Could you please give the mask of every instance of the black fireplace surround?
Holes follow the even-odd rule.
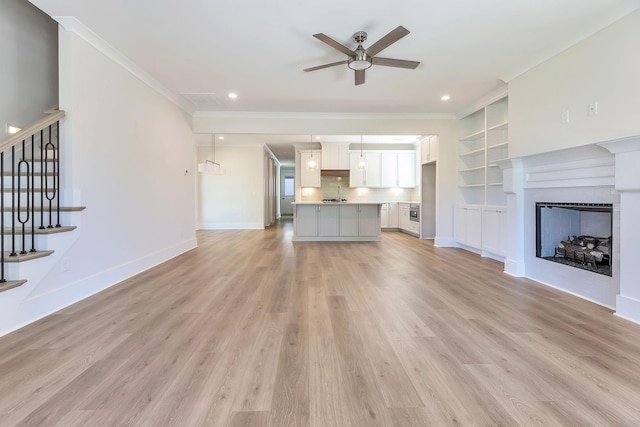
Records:
[[[536,257],[554,262],[608,276],[612,276],[612,219],[613,205],[596,203],[574,203],[536,202]]]

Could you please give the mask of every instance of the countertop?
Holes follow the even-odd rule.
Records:
[[[362,205],[366,204],[368,205],[388,203],[387,202],[365,201],[356,201],[336,202],[332,202],[312,201],[305,201],[301,202],[292,202],[292,204],[297,205],[337,205],[358,204]]]
[[[421,202],[411,201],[356,201],[334,202],[310,201],[304,201],[300,202],[292,202],[293,205],[302,205],[307,204],[311,205],[316,204],[323,204],[327,205],[334,204],[373,204],[396,203],[419,204]]]

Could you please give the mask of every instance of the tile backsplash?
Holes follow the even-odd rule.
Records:
[[[321,201],[326,198],[329,199],[333,198],[338,199],[343,198],[349,201],[415,201],[419,199],[418,188],[353,188],[349,187],[349,177],[339,177],[323,176],[321,179],[321,188],[302,188],[302,194],[301,201]]]

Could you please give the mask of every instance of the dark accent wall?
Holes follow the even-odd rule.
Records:
[[[23,128],[44,116],[43,111],[58,104],[58,26],[54,20],[26,0],[0,0],[0,7],[0,79],[0,141],[6,137],[6,123]]]

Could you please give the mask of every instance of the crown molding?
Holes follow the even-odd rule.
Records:
[[[126,70],[187,113],[192,114],[195,110],[187,101],[182,99],[174,94],[122,53],[103,39],[80,21],[73,16],[53,16],[52,18],[59,23],[65,31],[73,33]]]
[[[349,113],[303,112],[232,112],[210,111],[194,111],[193,118],[239,119],[310,119],[319,120],[323,119],[334,120],[383,120],[387,119],[396,120],[441,120],[445,119],[456,120],[456,114],[440,113]]]

